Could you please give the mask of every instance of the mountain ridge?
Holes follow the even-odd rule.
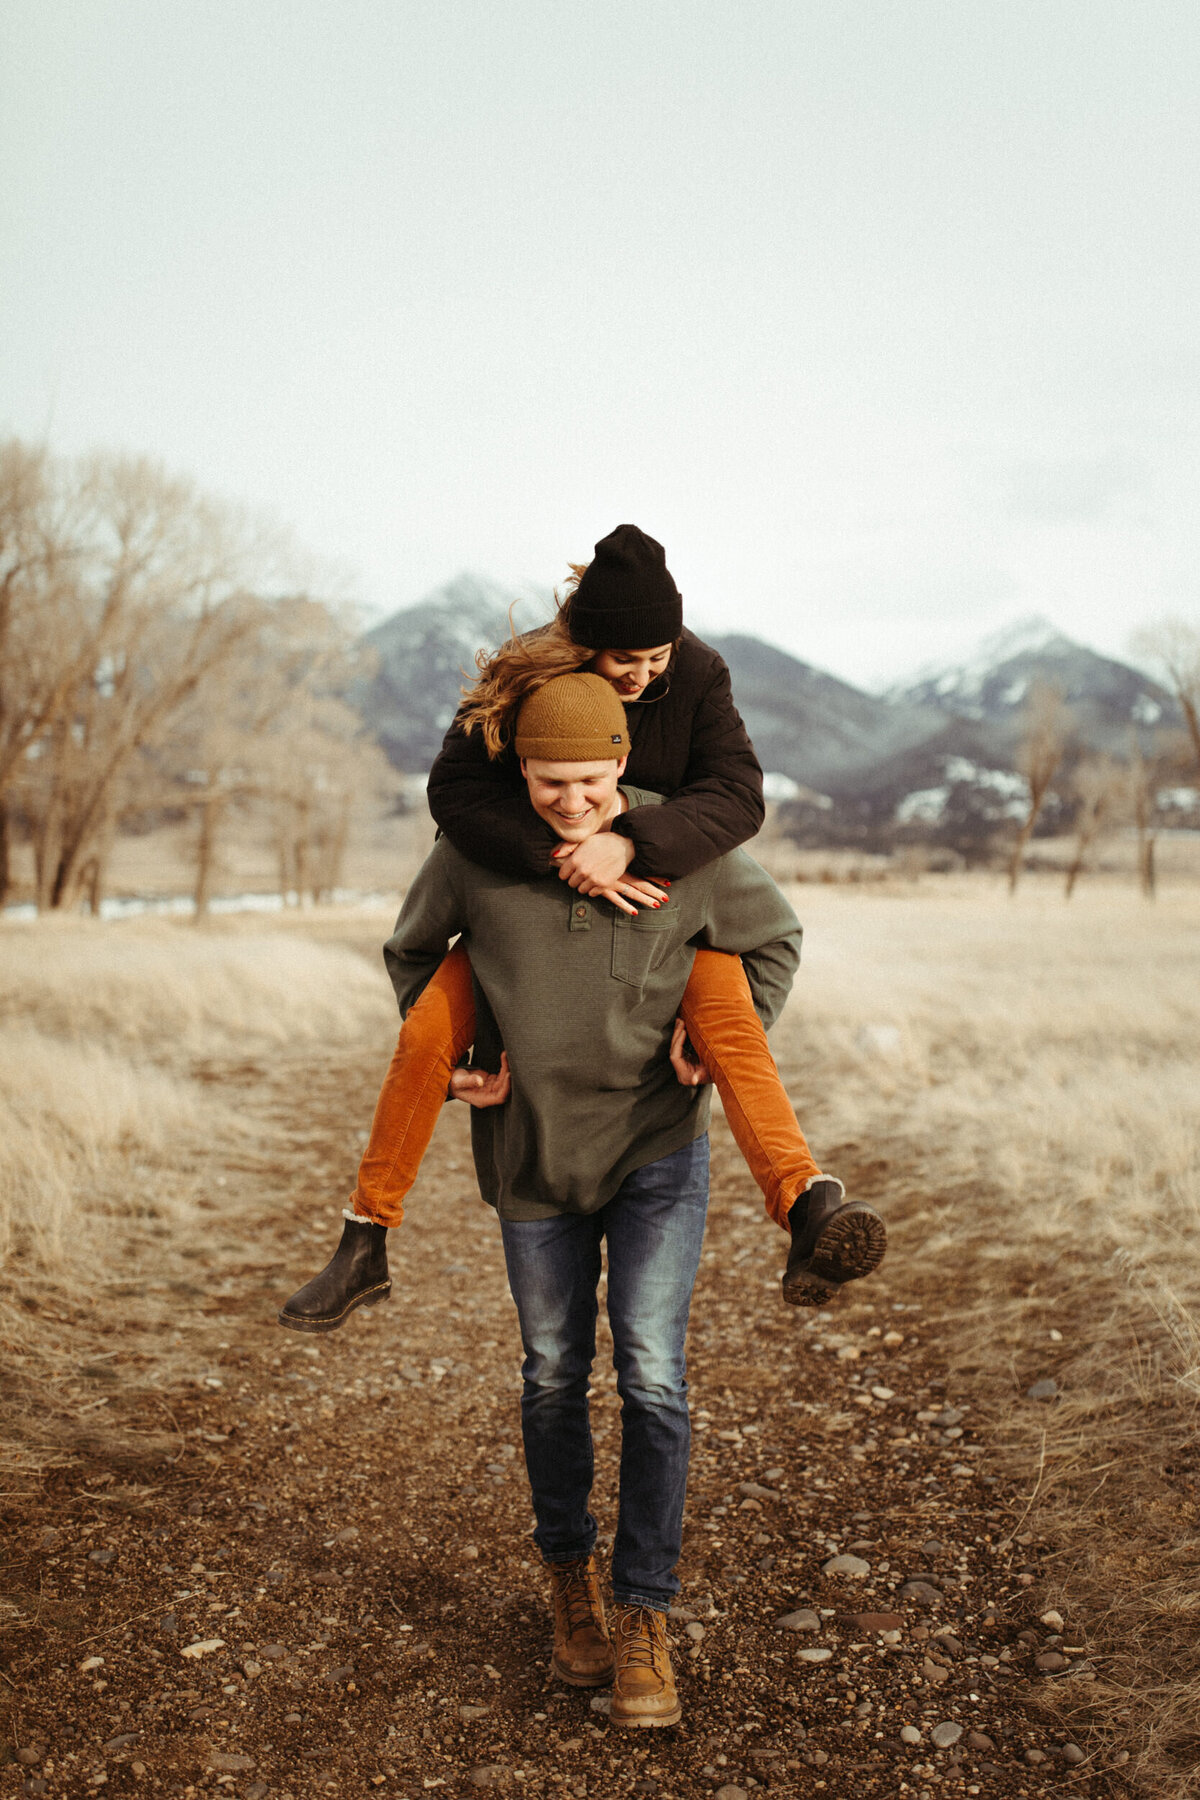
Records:
[[[926,708],[979,723],[998,751],[1013,757],[1021,734],[1023,710],[1037,684],[1055,686],[1070,710],[1074,735],[1084,747],[1117,755],[1128,754],[1130,737],[1176,721],[1177,708],[1172,696],[1147,673],[1069,638],[1043,618],[1025,619],[983,639],[969,657],[939,666],[933,665],[906,683],[889,688],[885,697],[893,704]]]
[[[360,640],[376,653],[377,667],[355,696],[359,712],[374,731],[393,766],[407,773],[424,773],[431,766],[459,704],[463,686],[474,678],[478,650],[495,648],[509,636],[512,624],[526,631],[550,617],[554,600],[547,590],[511,590],[485,576],[464,570],[411,606],[400,609],[366,631]]]
[[[734,697],[765,769],[876,829],[895,821],[921,796],[970,789],[985,814],[1012,814],[1024,704],[1039,681],[1059,686],[1071,711],[1072,757],[1096,749],[1121,757],[1159,727],[1176,723],[1172,697],[1146,673],[1075,642],[1042,617],[1022,619],[984,639],[967,658],[927,668],[883,693],[870,693],[751,633],[719,634],[708,639],[730,666]],[[515,590],[467,571],[369,629],[363,640],[377,652],[378,667],[358,696],[359,709],[396,767],[412,775],[427,772],[474,670],[477,649],[493,649],[510,634],[510,615],[520,631],[551,617],[553,598],[546,589]]]

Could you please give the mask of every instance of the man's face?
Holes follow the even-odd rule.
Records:
[[[590,762],[554,762],[525,757],[520,763],[533,808],[565,842],[579,843],[606,827],[619,809],[617,785],[627,760],[603,759]]]

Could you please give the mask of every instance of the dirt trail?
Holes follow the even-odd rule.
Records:
[[[1121,1793],[1023,1705],[1038,1655],[1086,1680],[1079,1656],[1030,1615],[1038,1553],[973,1438],[970,1396],[944,1390],[937,1349],[891,1269],[818,1318],[785,1308],[778,1295],[783,1239],[767,1222],[722,1125],[714,1129],[713,1205],[689,1348],[695,1438],[680,1602],[672,1629],[686,1713],[675,1731],[622,1734],[608,1727],[603,1700],[548,1680],[548,1616],[519,1451],[517,1337],[494,1220],[473,1189],[465,1108],[448,1108],[393,1253],[394,1298],[325,1339],[283,1332],[273,1322],[276,1304],[326,1259],[381,1067],[377,1053],[214,1070],[276,1155],[211,1159],[218,1208],[203,1258],[155,1272],[173,1278],[172,1319],[191,1377],[165,1397],[175,1428],[168,1458],[130,1463],[101,1441],[85,1465],[51,1473],[37,1492],[7,1497],[2,1705],[8,1707],[0,1793],[266,1796],[476,1794],[743,1796],[754,1790],[830,1797]],[[611,1530],[619,1421],[611,1370],[601,1354],[593,1399],[600,1479],[594,1510]],[[154,1410],[123,1383],[120,1325],[113,1334],[111,1418]],[[886,1173],[847,1169],[861,1194]],[[850,1556],[849,1573],[822,1572],[833,1555]]]

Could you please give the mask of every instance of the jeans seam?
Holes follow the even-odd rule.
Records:
[[[669,1604],[658,1600],[653,1600],[643,1595],[627,1591],[620,1591],[614,1587],[613,1594],[613,1600],[615,1605],[633,1605],[647,1608],[665,1616],[669,1614]]]

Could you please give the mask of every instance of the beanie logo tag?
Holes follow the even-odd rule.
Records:
[[[619,745],[622,741],[622,734],[616,733],[618,734],[612,734],[610,741],[614,744]]]

